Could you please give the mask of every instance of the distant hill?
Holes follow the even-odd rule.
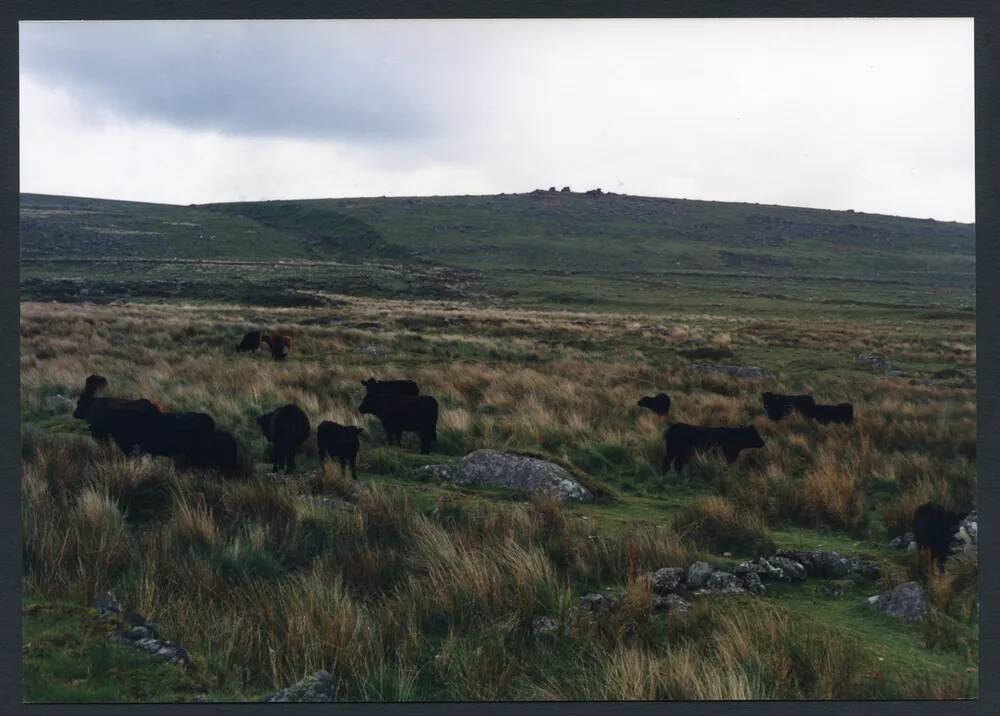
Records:
[[[974,225],[862,213],[763,205],[539,190],[531,193],[483,196],[407,197],[248,202],[179,206],[26,194],[21,196],[21,251],[28,263],[72,259],[224,259],[246,261],[327,261],[358,266],[396,263],[422,270],[458,271],[489,293],[511,287],[511,280],[495,281],[498,275],[529,272],[557,277],[587,277],[596,281],[651,280],[666,276],[772,277],[778,282],[818,280],[886,284],[962,293],[971,302],[975,268]]]

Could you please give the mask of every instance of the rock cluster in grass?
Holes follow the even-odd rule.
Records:
[[[157,625],[148,621],[140,614],[133,612],[125,612],[123,607],[110,591],[96,598],[94,604],[99,617],[105,619],[115,616],[119,616],[129,623],[129,627],[112,635],[113,640],[124,645],[144,651],[157,658],[182,666],[190,661],[188,653],[176,643],[158,638]]]
[[[759,367],[754,366],[725,365],[708,362],[695,362],[691,367],[695,372],[713,375],[727,375],[740,378],[755,379],[773,377],[773,374]]]
[[[573,501],[588,502],[593,500],[593,494],[576,480],[563,468],[553,463],[534,458],[482,448],[473,452],[463,458],[453,469],[441,471],[446,479],[454,484],[478,487],[501,487],[528,494],[545,496],[560,501]],[[422,470],[427,471],[434,466],[425,466]]]
[[[312,703],[329,702],[333,700],[334,683],[331,674],[324,669],[304,678],[295,684],[280,690],[265,698],[264,703]]]
[[[865,606],[894,618],[910,622],[918,620],[929,608],[929,600],[925,591],[918,583],[911,581],[899,585],[888,592],[870,597],[864,601]]]
[[[888,358],[882,354],[878,353],[863,353],[857,355],[854,360],[855,364],[868,366],[872,371],[882,374],[889,374],[892,369],[891,364]]]

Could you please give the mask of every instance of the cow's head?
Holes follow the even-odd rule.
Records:
[[[83,391],[78,399],[76,407],[73,413],[73,417],[79,419],[85,419],[90,408],[98,394],[108,385],[107,379],[102,376],[94,374],[87,377]]]

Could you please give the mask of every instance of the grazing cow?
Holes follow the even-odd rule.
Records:
[[[210,469],[226,471],[234,469],[238,463],[238,446],[234,437],[230,432],[216,428],[210,436],[192,451],[178,459],[178,466],[205,469]]]
[[[250,331],[245,333],[241,342],[241,343],[236,346],[236,352],[251,351],[257,351],[259,348],[262,341],[262,331]]]
[[[275,360],[281,361],[286,358],[291,349],[292,341],[290,337],[278,334],[264,334],[261,339],[269,348],[272,356]]]
[[[387,435],[389,444],[401,444],[402,433],[406,431],[419,433],[422,454],[429,453],[431,441],[436,440],[436,425],[438,414],[438,402],[432,396],[383,395],[368,393],[359,407],[359,412],[363,414],[373,414],[379,419]]]
[[[853,406],[849,403],[843,403],[835,405],[826,405],[816,404],[812,417],[818,422],[822,424],[835,423],[850,424],[853,420]]]
[[[127,416],[145,413],[162,413],[162,407],[153,401],[142,399],[127,399],[99,397],[99,393],[108,385],[107,379],[99,375],[91,375],[86,379],[84,389],[79,397],[72,417],[87,421],[92,437],[101,442],[106,442],[111,434],[111,427],[119,422],[127,422]],[[120,419],[114,418],[118,414],[123,415]]]
[[[945,560],[950,552],[950,544],[962,521],[968,513],[958,513],[946,510],[942,506],[932,502],[928,502],[915,509],[913,517],[913,533],[919,552],[923,558],[937,562],[939,570],[943,572]]]
[[[808,395],[785,395],[766,392],[762,394],[762,398],[766,413],[771,420],[777,421],[787,416],[794,410],[806,417],[812,417],[816,404],[813,398]]]
[[[310,431],[310,425],[307,415],[295,404],[288,404],[256,418],[257,422],[266,438],[271,444],[273,472],[282,468],[291,473],[295,468],[295,454],[300,445],[307,439]]]
[[[764,442],[754,426],[750,425],[738,428],[720,428],[696,426],[683,423],[678,423],[671,426],[665,433],[665,455],[662,465],[662,473],[668,473],[672,463],[679,476],[684,466],[695,452],[703,452],[710,449],[721,449],[730,465],[735,462],[742,450],[764,447]]]
[[[361,381],[361,383],[366,389],[366,393],[372,395],[404,395],[415,396],[419,395],[419,387],[413,380],[386,380],[380,381],[373,378]]]
[[[143,412],[112,410],[104,418],[91,425],[92,433],[95,428],[111,437],[126,455],[139,453],[183,459],[200,451],[211,438],[215,430],[215,422],[209,414],[190,412]]]
[[[359,436],[364,429],[354,426],[344,426],[331,421],[322,421],[317,429],[317,446],[319,458],[321,462],[327,457],[331,459],[339,458],[342,475],[346,475],[346,465],[350,466],[352,476],[356,481],[356,458],[360,447]]]
[[[643,397],[637,401],[637,405],[648,409],[657,415],[666,417],[669,412],[671,401],[667,394],[662,392],[654,396],[647,396]]]

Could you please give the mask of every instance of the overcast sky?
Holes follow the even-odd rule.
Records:
[[[175,203],[353,196],[509,193],[565,185],[635,194],[848,209],[959,221],[974,221],[973,20],[969,19],[851,20],[752,20],[723,20],[40,22],[20,24],[21,191]]]

